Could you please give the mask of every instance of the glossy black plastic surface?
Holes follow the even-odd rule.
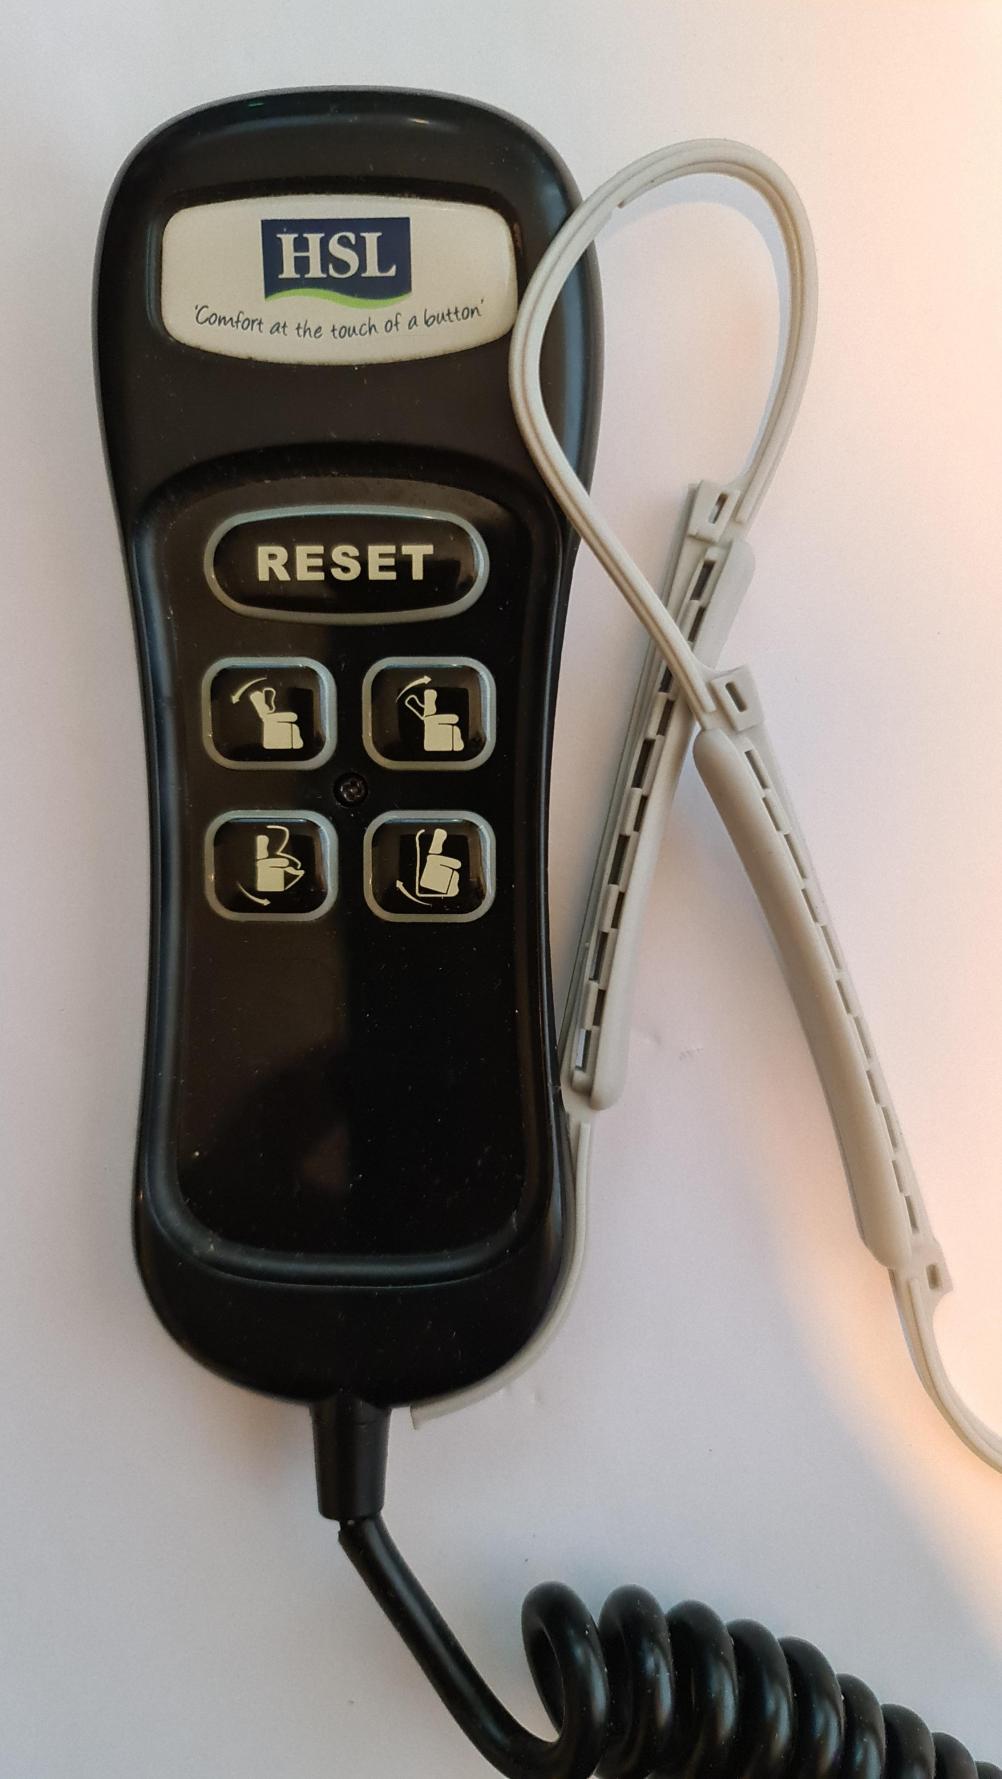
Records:
[[[507,338],[429,361],[362,366],[279,365],[212,356],[169,339],[158,318],[156,273],[162,227],[177,207],[238,195],[313,190],[444,196],[494,206],[514,229],[520,286],[574,199],[565,172],[537,139],[497,112],[429,95],[329,91],[237,100],[179,120],[147,142],[125,169],[108,210],[98,276],[97,354],[107,450],[133,592],[144,684],[153,817],[153,935],[148,1048],[137,1177],[137,1248],[146,1285],[164,1322],[198,1357],[244,1384],[314,1400],[341,1388],[388,1405],[455,1388],[491,1371],[524,1344],[545,1310],[567,1235],[567,1144],[559,1109],[545,919],[546,790],[557,664],[571,554],[568,535],[523,451],[506,396]],[[588,474],[594,426],[597,305],[589,268],[571,286],[546,343],[549,409],[582,473]],[[413,701],[402,725],[367,701],[397,688]],[[420,663],[475,663],[444,674],[439,687]],[[480,701],[477,733],[466,747],[472,686]]]

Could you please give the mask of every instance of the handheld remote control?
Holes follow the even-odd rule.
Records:
[[[567,173],[541,140],[503,114],[453,99],[369,90],[265,95],[202,109],[153,135],[124,168],[106,215],[97,280],[97,359],[107,452],[130,578],[141,662],[152,804],[152,977],[136,1186],[137,1251],[149,1295],[166,1326],[194,1355],[237,1382],[311,1403],[320,1512],[339,1523],[340,1544],[475,1748],[509,1779],[762,1770],[971,1775],[971,1756],[833,1668],[814,1647],[690,1603],[665,1612],[645,1589],[617,1588],[596,1619],[566,1586],[536,1586],[522,1606],[525,1653],[556,1737],[540,1739],[505,1710],[397,1550],[382,1517],[391,1408],[472,1391],[559,1320],[580,1257],[591,1113],[614,1096],[638,914],[692,725],[699,764],[772,922],[834,1111],[866,1238],[912,1298],[915,1347],[942,1277],[890,1101],[745,669],[713,667],[752,566],[744,533],[791,427],[809,361],[816,291],[809,228],[789,181],[758,153],[729,143],[683,144],[641,159],[579,207]],[[738,481],[694,489],[661,600],[587,496],[597,418],[598,296],[590,245],[613,212],[666,181],[705,171],[737,176],[766,195],[785,241],[792,321],[765,425]],[[654,651],[641,678],[569,1003],[561,1095],[549,974],[546,909],[547,786],[558,660],[574,543],[579,531],[649,631]],[[959,1430],[989,1456],[993,1436],[940,1393]],[[883,1240],[900,1228],[905,1197],[914,1241]]]
[[[548,756],[573,537],[525,451],[511,413],[505,363],[520,290],[577,198],[566,171],[538,138],[500,112],[419,92],[300,91],[225,102],[184,117],[151,136],[124,168],[106,213],[97,277],[97,363],[107,456],[130,579],[141,663],[152,810],[152,957],[146,1064],[136,1184],[136,1245],[146,1289],[166,1326],[200,1360],[245,1385],[314,1403],[342,1391],[385,1407],[447,1392],[493,1372],[524,1344],[545,1313],[568,1234],[568,1157],[556,1062],[545,905]],[[597,421],[598,293],[590,264],[573,279],[546,341],[545,398],[565,450],[587,478]]]

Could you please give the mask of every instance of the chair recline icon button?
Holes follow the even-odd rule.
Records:
[[[221,764],[233,768],[260,767],[311,769],[325,763],[335,746],[335,689],[330,673],[318,661],[290,658],[274,660],[244,657],[216,662],[204,676],[202,691],[203,734],[208,752]]]
[[[370,908],[381,918],[392,921],[445,921],[461,923],[477,919],[489,909],[494,895],[494,833],[480,816],[465,812],[411,812],[384,816],[371,825],[365,837],[365,895]]]
[[[300,920],[317,918],[332,905],[336,892],[336,837],[330,824],[323,818],[308,812],[232,812],[217,818],[208,831],[205,847],[206,894],[212,907],[226,918],[240,920]]]
[[[363,733],[367,751],[378,764],[405,770],[469,770],[482,764],[491,754],[495,741],[496,695],[493,677],[481,663],[465,657],[440,658],[412,657],[380,660],[367,672],[363,685]]]

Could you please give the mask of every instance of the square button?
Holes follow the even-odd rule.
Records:
[[[367,751],[379,764],[406,770],[467,770],[482,764],[492,752],[495,738],[495,688],[492,674],[481,664],[468,658],[387,658],[376,663],[367,673],[363,686],[363,732]]]
[[[316,768],[329,758],[335,746],[335,689],[330,673],[317,661],[296,659],[231,658],[214,663],[203,679],[203,730],[207,749],[218,762],[229,767]]]
[[[252,812],[232,811],[217,818],[208,829],[205,845],[206,894],[212,907],[226,918],[237,920],[304,920],[317,918],[333,905],[336,893],[337,840],[333,828],[324,818],[308,812]]]
[[[370,826],[365,837],[365,895],[370,908],[381,918],[393,922],[444,921],[462,923],[480,918],[491,905],[494,895],[494,834],[483,818],[466,812],[409,812],[381,817]]]

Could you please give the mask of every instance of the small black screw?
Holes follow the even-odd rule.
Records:
[[[334,785],[334,793],[338,801],[346,807],[356,806],[364,802],[368,794],[368,786],[366,780],[357,772],[347,772]]]

